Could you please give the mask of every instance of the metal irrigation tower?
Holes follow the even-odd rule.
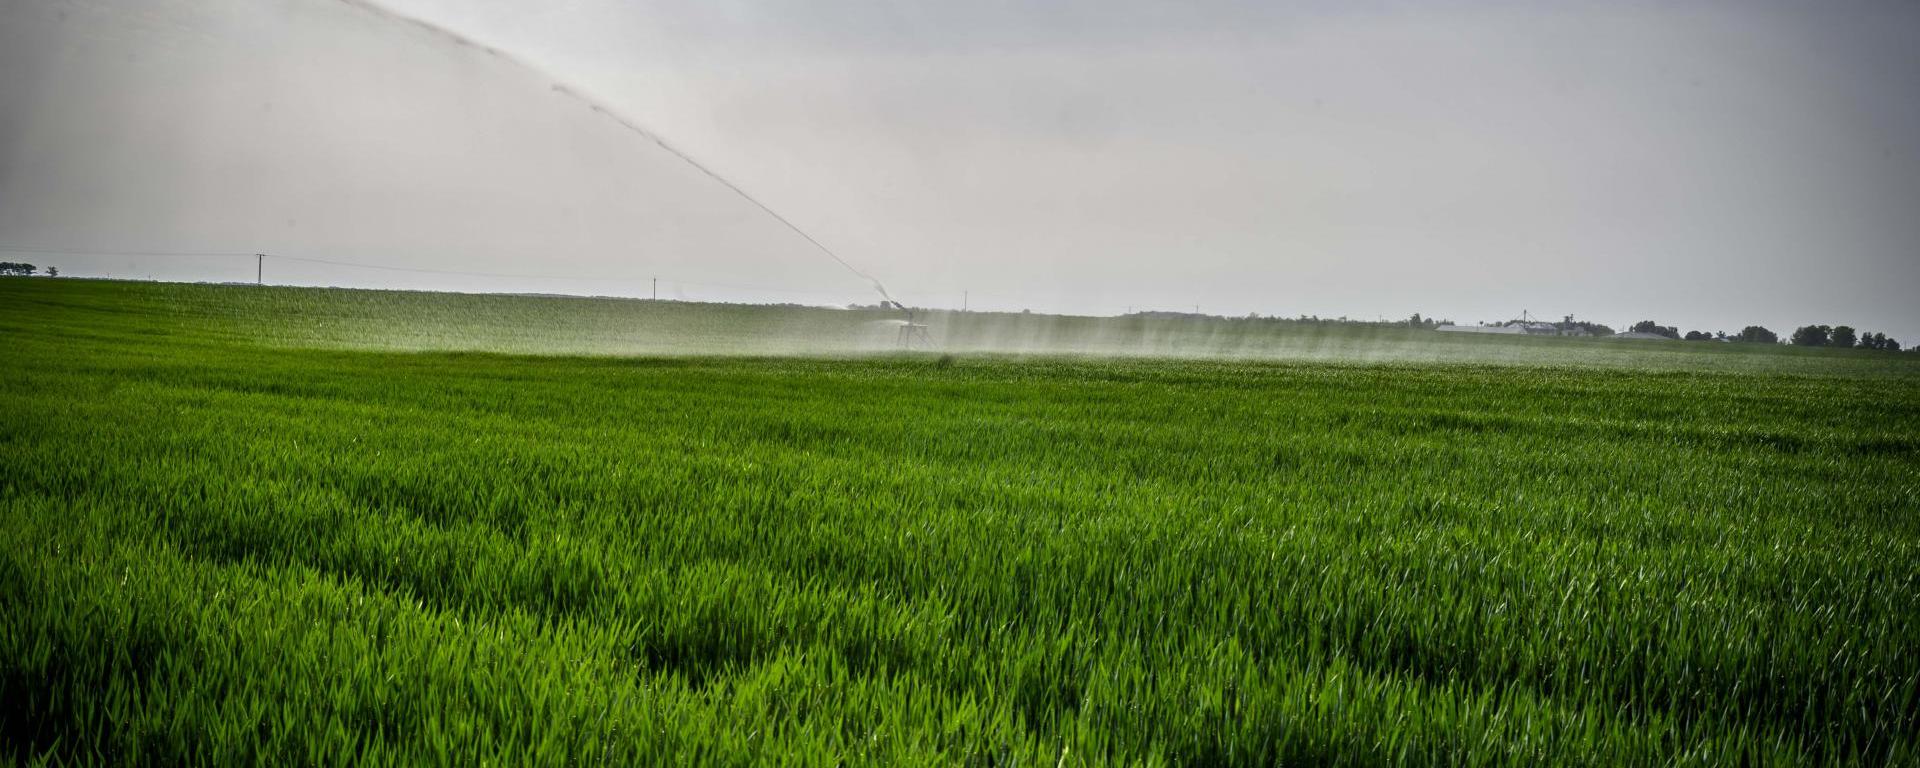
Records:
[[[916,321],[915,311],[894,300],[892,307],[904,313],[906,318],[898,328],[897,344],[899,349],[904,351],[913,349],[917,342],[922,348],[932,348],[933,344],[928,333],[928,326]],[[884,306],[889,302],[882,302]]]

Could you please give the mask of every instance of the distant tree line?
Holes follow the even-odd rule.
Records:
[[[1791,343],[1798,346],[1844,348],[1889,351],[1899,351],[1903,348],[1898,341],[1879,332],[1857,333],[1855,329],[1849,326],[1808,325],[1796,329],[1791,338]]]
[[[13,276],[32,276],[37,270],[36,266],[28,263],[0,262],[0,275]],[[57,271],[50,270],[50,275],[57,275]]]
[[[1849,326],[1808,325],[1796,329],[1788,339],[1788,343],[1798,346],[1840,348],[1889,351],[1902,351],[1900,342],[1883,333],[1873,332],[1861,333]],[[1778,335],[1765,327],[1753,325],[1743,328],[1738,334],[1730,335],[1724,332],[1688,331],[1683,334],[1675,326],[1663,326],[1652,320],[1644,320],[1632,325],[1631,331],[1690,341],[1717,341],[1776,344],[1781,341]]]
[[[1643,320],[1633,325],[1629,331],[1662,336],[1668,338],[1689,341],[1713,341],[1774,344],[1779,342],[1779,336],[1765,327],[1754,325],[1747,326],[1737,333],[1730,335],[1724,331],[1710,332],[1698,330],[1687,331],[1683,334],[1676,326],[1663,326],[1652,320]]]
[[[1567,315],[1561,322],[1553,323],[1561,331],[1582,330],[1592,336],[1600,337],[1613,335],[1617,332],[1611,327],[1600,323],[1574,320],[1573,315]]]
[[[1421,313],[1416,312],[1403,322],[1408,327],[1431,330],[1442,325],[1452,325],[1453,321],[1449,319],[1440,319],[1428,317],[1423,317]]]
[[[1683,338],[1678,328],[1673,326],[1662,326],[1651,320],[1644,320],[1634,324],[1630,329],[1631,332],[1657,335],[1675,339]]]

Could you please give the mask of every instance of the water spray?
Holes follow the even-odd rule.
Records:
[[[897,346],[903,351],[913,349],[916,343],[925,348],[932,348],[933,344],[928,334],[928,326],[917,321],[914,310],[896,301],[890,301],[891,308],[903,313],[906,320],[894,321],[898,328]],[[889,306],[889,301],[883,301],[881,306],[885,308]]]
[[[499,49],[480,43],[439,25],[391,10],[370,0],[337,0],[342,3],[394,23],[414,26],[457,45],[486,53],[548,82],[551,90],[575,101],[655,145],[728,189],[767,214],[853,274],[869,282],[883,299],[882,306],[891,305],[904,311],[904,306],[894,300],[878,279],[849,262],[785,217],[731,181],[666,141],[662,137],[595,99],[555,78],[532,64]]]

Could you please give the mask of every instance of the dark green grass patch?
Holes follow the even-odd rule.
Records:
[[[903,764],[1825,764],[1914,762],[1920,718],[1920,388],[1907,361],[1853,354],[1738,357],[1703,345],[1696,366],[1664,350],[1643,370],[1622,359],[1473,356],[1447,363],[896,356],[857,358],[593,358],[334,348],[301,324],[362,305],[319,292],[8,280],[0,291],[0,732],[6,759],[88,763]],[[576,311],[490,299],[511,304],[526,339],[564,337]],[[411,337],[476,338],[446,316]],[[402,315],[410,296],[381,294]]]

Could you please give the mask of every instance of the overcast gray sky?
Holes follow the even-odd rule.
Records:
[[[1694,330],[1844,322],[1920,341],[1920,2],[1514,3],[998,2],[386,0],[385,5],[503,50],[595,97],[730,178],[913,303],[984,308],[1109,314],[1135,309],[1402,317],[1413,312],[1468,321],[1570,313],[1615,325],[1648,318]],[[269,280],[318,284],[646,295],[656,274],[664,297],[824,303],[874,300],[864,283],[716,183],[505,61],[333,0],[0,0],[0,245],[123,251],[258,251],[409,268],[545,275],[560,279],[469,277],[268,261]],[[29,256],[76,274],[251,280],[251,258]]]

